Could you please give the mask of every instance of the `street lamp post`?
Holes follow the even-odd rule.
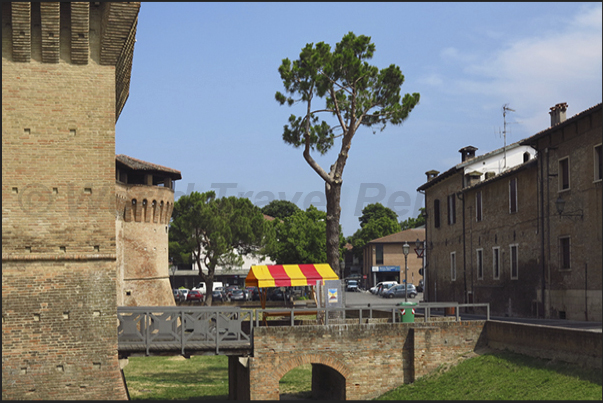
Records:
[[[402,247],[403,249],[403,253],[405,257],[405,281],[404,279],[405,287],[405,302],[407,302],[408,290],[407,285],[408,287],[407,276],[408,268],[407,263],[407,259],[409,252],[410,247],[407,242],[405,242]]]
[[[427,301],[427,276],[425,264],[425,257],[424,253],[425,253],[426,246],[423,241],[421,241],[418,237],[415,243],[417,253],[422,260],[422,268],[423,274],[422,272],[423,280],[423,301]]]

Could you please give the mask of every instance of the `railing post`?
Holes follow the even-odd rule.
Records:
[[[185,341],[185,323],[184,314],[182,309],[181,307],[178,311],[178,316],[180,319],[181,325],[180,329],[181,347],[181,352],[184,357],[185,354],[185,347],[184,349]]]

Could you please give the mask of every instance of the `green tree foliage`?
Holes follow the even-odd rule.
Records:
[[[288,122],[284,127],[282,138],[287,144],[303,148],[303,155],[306,161],[325,183],[325,193],[327,201],[326,224],[327,262],[333,267],[338,264],[340,233],[340,201],[343,172],[354,135],[361,126],[374,129],[379,126],[383,130],[387,123],[397,125],[402,123],[419,101],[420,95],[416,93],[401,96],[400,92],[404,77],[399,67],[393,64],[380,70],[366,61],[372,59],[375,48],[369,37],[348,32],[332,51],[327,43],[308,44],[302,49],[298,60],[283,59],[279,71],[287,95],[277,92],[274,97],[281,104],[291,106],[300,102],[306,107],[300,116],[291,115]],[[341,143],[336,160],[327,171],[312,158],[311,152],[327,153],[335,144],[335,139],[340,139]],[[325,113],[329,121],[321,120]]]
[[[275,218],[282,219],[286,218],[301,210],[297,205],[292,202],[285,200],[281,200],[275,199],[262,208],[262,213]]]
[[[348,241],[353,247],[353,252],[358,258],[362,258],[363,249],[366,244],[371,241],[400,231],[399,224],[397,220],[398,216],[392,209],[385,207],[381,203],[368,204],[362,211],[362,215],[359,218],[361,228],[357,230],[354,234]]]
[[[416,219],[411,217],[405,220],[400,222],[400,226],[401,230],[411,229],[419,227],[425,225],[425,218],[424,214],[425,208],[420,208],[420,212]]]
[[[278,264],[298,264],[325,263],[327,258],[326,251],[326,213],[317,209],[311,205],[306,211],[300,210],[293,214],[280,220],[271,221],[274,228],[274,236],[265,249],[266,254],[274,261]],[[344,241],[343,236],[341,236],[340,245],[342,248]],[[337,272],[339,269],[339,265],[332,268]]]
[[[254,206],[248,198],[227,197],[216,199],[215,192],[210,191],[205,193],[193,192],[189,195],[182,196],[175,202],[172,217],[169,234],[170,242],[170,256],[176,257],[189,255],[192,263],[201,268],[202,262],[207,269],[207,273],[199,270],[201,281],[205,282],[207,290],[212,290],[216,266],[242,264],[242,255],[260,253],[270,238],[272,233],[269,222],[265,220],[259,207]],[[211,305],[211,293],[207,294],[206,305]]]

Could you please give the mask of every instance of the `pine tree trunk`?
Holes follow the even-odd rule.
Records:
[[[340,259],[339,252],[339,243],[340,227],[339,229],[341,207],[340,209],[341,182],[331,185],[325,181],[325,193],[327,201],[326,235],[327,261],[339,278],[342,278],[343,273],[340,273],[340,268],[339,263]]]

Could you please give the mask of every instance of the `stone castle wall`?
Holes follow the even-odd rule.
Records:
[[[118,183],[116,187],[116,196],[118,203],[116,231],[117,247],[118,293],[117,301],[119,306],[175,306],[169,278],[168,237],[168,226],[174,202],[174,192],[170,188],[146,185],[129,185]]]
[[[139,3],[2,3],[2,371],[2,399],[127,399],[127,393],[121,376],[117,353],[115,189],[115,122],[122,106],[116,94],[126,94],[129,81],[128,64],[131,56]]]

